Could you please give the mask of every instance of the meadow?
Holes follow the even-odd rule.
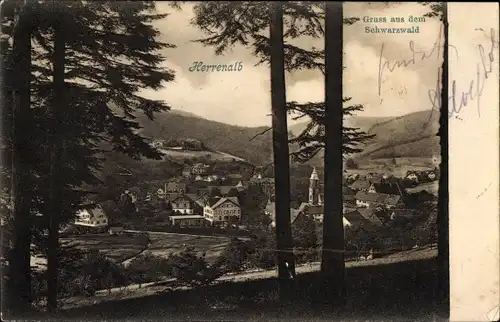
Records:
[[[178,253],[189,247],[193,247],[201,256],[204,252],[206,257],[205,257],[207,261],[212,262],[217,258],[229,242],[229,238],[223,237],[210,237],[189,235],[173,234],[150,234],[151,244],[148,250],[151,254],[163,257],[167,257],[172,253]]]
[[[70,237],[62,239],[62,243],[83,250],[98,250],[108,258],[118,263],[124,263],[129,261],[137,255],[147,252],[153,255],[160,256],[166,258],[173,253],[178,253],[184,250],[188,247],[193,247],[199,255],[205,254],[207,261],[212,262],[217,258],[229,242],[229,238],[223,237],[211,237],[177,234],[158,233],[160,234],[150,234],[148,239],[147,235],[131,234],[122,235],[90,234]]]
[[[148,240],[147,236],[141,235],[134,235],[130,234],[124,235],[94,234],[88,234],[84,235],[74,236],[61,239],[61,243],[83,250],[98,250],[107,257],[119,263],[124,261],[137,255],[146,249],[148,245]]]

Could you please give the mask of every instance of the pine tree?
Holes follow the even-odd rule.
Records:
[[[239,2],[213,3],[195,5],[195,15],[194,24],[210,35],[197,41],[209,46],[214,46],[216,54],[221,54],[236,43],[252,48],[255,56],[260,58],[260,64],[270,62],[271,43],[265,32],[268,26],[266,18],[266,7],[259,3]],[[285,2],[283,6],[285,29],[284,35],[285,67],[286,71],[293,71],[301,69],[319,69],[325,75],[325,51],[317,48],[301,48],[290,43],[295,39],[302,37],[320,38],[325,37],[325,31],[323,27],[325,19],[325,3]],[[325,125],[325,102],[299,104],[295,102],[287,102],[287,110],[299,115],[294,118],[309,117],[310,121],[305,130],[296,137],[291,139],[291,143],[298,143],[300,148],[292,154],[295,160],[302,162],[309,160],[325,147],[326,136]],[[358,145],[374,137],[354,128],[342,127],[342,146],[338,148],[340,156],[361,151]],[[335,234],[336,230],[330,231],[332,226],[324,225],[324,231],[327,237],[326,243],[333,248],[343,248],[330,233]],[[362,110],[362,106],[358,105],[346,106],[342,111],[343,116]],[[340,213],[337,217],[341,218],[341,193],[336,203],[326,207],[325,212],[330,211],[334,206],[337,213],[340,208]],[[336,23],[350,25],[360,19],[354,18],[346,18],[340,17]],[[331,265],[325,263],[323,271],[326,272],[330,270]],[[335,161],[338,171],[342,172],[342,164]],[[349,102],[351,98],[343,98],[343,103]],[[339,273],[339,280],[343,279],[343,273]],[[334,182],[343,182],[334,179]]]
[[[37,243],[47,251],[49,259],[49,272],[47,276],[49,287],[48,309],[53,310],[57,309],[57,277],[59,254],[58,230],[60,224],[73,218],[75,211],[87,195],[80,187],[84,184],[96,184],[95,172],[99,169],[101,146],[104,141],[116,151],[124,153],[134,158],[146,157],[159,158],[159,153],[148,144],[136,131],[141,127],[135,120],[135,114],[141,112],[152,118],[154,113],[169,110],[164,102],[145,99],[138,95],[137,91],[143,88],[157,89],[173,79],[173,72],[159,67],[164,58],[158,51],[174,46],[156,41],[159,32],[150,25],[152,21],[166,17],[154,12],[154,4],[147,2],[95,2],[74,1],[70,2],[37,2],[37,23],[34,31],[28,40],[34,40],[33,63],[25,65],[31,67],[34,75],[31,82],[35,104],[32,123],[24,122],[23,130],[29,135],[36,133],[36,145],[46,148],[30,151],[29,157],[45,157],[45,161],[32,166],[30,172],[35,172],[38,182],[50,183],[50,190],[31,187],[21,195],[35,201],[38,210],[44,214],[44,222],[35,229],[49,229],[49,237],[47,241],[37,233]],[[29,259],[29,249],[22,253]],[[15,140],[22,137],[14,134]],[[57,9],[58,15],[52,14]]]
[[[214,47],[217,54],[221,54],[236,43],[252,48],[254,55],[260,59],[258,64],[268,64],[270,60],[270,43],[266,31],[268,24],[266,17],[267,8],[260,3],[240,2],[219,2],[205,3],[195,6],[195,17],[193,23],[209,35],[205,38],[197,40],[202,44]],[[316,69],[325,74],[324,57],[324,50],[316,48],[302,48],[291,43],[298,38],[309,37],[315,39],[324,37],[324,30],[325,8],[323,2],[311,2],[296,1],[283,3],[285,30],[284,34],[285,68],[289,72],[305,69]],[[295,161],[304,162],[309,160],[324,148],[324,120],[325,102],[315,102],[299,103],[291,101],[287,103],[288,111],[294,115],[294,119],[309,118],[309,124],[296,138],[291,138],[290,143],[297,143],[299,147],[298,151],[291,152]],[[346,155],[362,151],[358,146],[375,136],[369,135],[359,129],[346,126],[343,131],[343,153]],[[344,116],[351,116],[358,112],[363,110],[363,105],[346,105],[343,111]],[[345,25],[351,25],[360,19],[352,17],[347,17],[342,20]],[[347,103],[352,99],[346,96],[343,103]]]
[[[438,236],[439,288],[441,297],[445,302],[449,302],[449,287],[450,283],[449,270],[449,214],[448,161],[449,154],[447,141],[449,133],[448,126],[449,119],[448,98],[448,58],[449,47],[448,36],[448,31],[449,27],[447,13],[447,2],[439,2],[435,3],[423,2],[422,4],[430,7],[431,11],[424,16],[438,18],[443,23],[443,61],[442,66],[439,70],[440,94],[440,124],[438,136],[440,137],[441,161],[439,169],[439,194],[437,224]]]
[[[323,243],[321,269],[325,298],[328,303],[342,304],[345,299],[345,279],[343,211],[343,198],[342,194],[343,178],[343,157],[342,153],[343,133],[342,123],[343,119],[342,76],[343,67],[342,63],[343,49],[343,29],[342,25],[343,11],[343,3],[335,3],[326,3],[325,32],[325,86],[326,90],[325,123],[325,155],[324,159],[325,171],[325,195],[330,197],[325,198],[323,228]]]
[[[35,10],[33,1],[5,1],[2,5],[2,55],[3,63],[2,92],[3,122],[4,130],[2,136],[5,166],[5,172],[8,176],[12,188],[10,194],[13,204],[12,210],[11,233],[12,238],[8,256],[10,278],[7,287],[10,314],[23,314],[28,310],[31,302],[31,281],[30,256],[31,234],[30,227],[32,202],[31,204],[30,187],[33,178],[31,169],[32,161],[28,155],[32,145],[30,141],[30,137],[25,128],[31,122],[31,67],[31,36],[35,21]],[[12,47],[9,46],[9,40],[12,40]]]
[[[289,31],[285,32],[284,28],[289,28],[290,22],[283,18],[289,14],[290,2],[282,2],[270,4],[247,2],[207,2],[198,4],[194,8],[196,14],[193,23],[201,29],[209,33],[208,38],[197,40],[207,46],[213,46],[217,54],[221,54],[237,43],[251,47],[255,55],[261,58],[261,63],[269,63],[271,67],[272,120],[276,202],[276,227],[278,268],[280,280],[280,296],[283,301],[288,301],[291,294],[292,279],[295,274],[295,263],[293,253],[293,243],[291,234],[290,211],[290,189],[288,132],[286,118],[286,95],[284,73],[294,59],[290,54],[289,45],[284,43],[284,38],[288,37]],[[292,37],[298,37],[295,33]]]
[[[298,115],[293,118],[298,119],[306,117],[310,119],[305,129],[296,137],[290,140],[290,143],[295,143],[299,145],[299,149],[292,153],[293,160],[302,163],[309,161],[325,148],[325,123],[325,102],[316,103],[310,102],[306,103],[288,102],[288,110]],[[369,140],[375,137],[375,135],[370,135],[356,127],[343,126],[342,141],[343,139],[342,154],[345,158],[345,156],[363,151],[360,145]],[[362,105],[357,104],[355,105],[349,105],[343,108],[343,116],[353,116],[355,112],[364,110]],[[343,97],[343,103],[347,103],[353,98],[349,97]]]
[[[281,2],[274,2],[270,14],[270,41],[271,93],[272,126],[273,142],[273,155],[275,174],[275,181],[276,233],[277,247],[278,271],[280,282],[280,297],[283,302],[289,301],[293,292],[293,280],[295,273],[295,261],[293,253],[293,244],[291,227],[290,206],[290,169],[286,106],[285,64],[283,36],[283,7]]]

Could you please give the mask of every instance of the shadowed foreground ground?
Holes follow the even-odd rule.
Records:
[[[334,320],[342,319],[389,320],[444,320],[447,316],[447,308],[438,302],[436,258],[423,260],[411,261],[382,265],[347,268],[348,301],[347,306],[343,309],[314,305],[322,296],[319,285],[320,281],[317,272],[298,275],[296,279],[298,288],[297,299],[291,307],[280,307],[277,300],[277,280],[273,279],[218,284],[204,289],[173,291],[145,297],[107,302],[89,306],[70,309],[60,312],[55,316],[39,316],[43,318],[67,320],[72,319],[84,320],[89,319],[97,320],[122,319],[143,321],[147,319],[176,320],[219,320],[223,319],[244,320],[296,319],[303,320],[312,318]]]

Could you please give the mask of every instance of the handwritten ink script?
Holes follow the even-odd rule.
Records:
[[[495,59],[495,55],[498,51],[499,43],[496,30],[492,28],[487,32],[482,29],[477,29],[477,31],[482,31],[485,35],[488,42],[486,45],[480,44],[476,44],[477,60],[475,63],[476,71],[475,79],[466,82],[465,90],[461,88],[456,80],[451,77],[451,92],[449,98],[449,118],[455,118],[460,119],[459,114],[464,108],[469,106],[475,101],[478,115],[480,118],[481,104],[481,99],[484,89],[486,80],[492,75]],[[424,61],[441,56],[444,48],[444,41],[441,27],[437,37],[430,51],[416,50],[416,44],[412,41],[409,42],[410,55],[408,59],[396,61],[389,61],[384,58],[385,43],[381,46],[378,70],[378,93],[381,97],[381,92],[384,73],[392,73],[398,68],[406,67],[415,64],[419,61]],[[432,115],[433,111],[441,108],[442,71],[441,66],[437,66],[437,76],[435,88],[428,90],[428,97],[432,108],[429,122]],[[449,58],[454,57],[459,60],[459,52],[455,45],[448,44]]]
[[[454,78],[451,83],[451,94],[449,98],[450,105],[449,112],[449,118],[457,117],[459,113],[473,101],[475,100],[478,117],[481,117],[481,100],[486,82],[493,70],[493,64],[495,61],[495,53],[499,47],[498,40],[496,40],[496,33],[494,28],[491,28],[488,35],[488,43],[486,47],[481,44],[477,44],[476,47],[478,59],[475,63],[476,69],[476,78],[466,83],[466,90],[458,90],[457,82]]]

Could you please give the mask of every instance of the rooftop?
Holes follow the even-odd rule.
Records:
[[[173,219],[204,219],[205,217],[201,215],[173,215],[169,217]]]

